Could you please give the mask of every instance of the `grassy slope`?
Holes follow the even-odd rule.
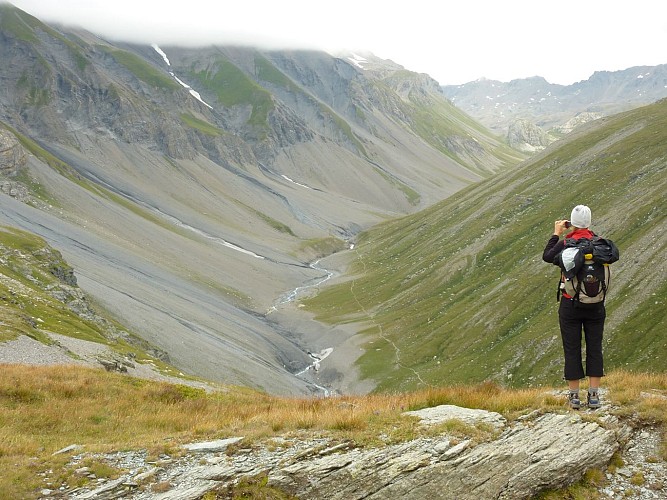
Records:
[[[389,117],[396,112],[405,123],[409,125],[409,129],[427,143],[472,171],[486,177],[501,167],[514,165],[526,156],[510,148],[501,138],[497,137],[467,115],[438,93],[425,91],[418,82],[411,91],[406,93],[400,90],[412,80],[419,80],[421,75],[408,71],[400,71],[375,81],[375,86],[378,100],[384,103],[385,111]]]
[[[480,168],[479,161],[488,155],[495,157],[494,161],[503,166],[516,164],[522,156],[454,106],[447,100],[438,94],[425,91],[419,83],[415,83],[415,90],[402,97],[399,90],[413,80],[421,78],[419,74],[408,71],[398,71],[383,79],[373,80],[374,106],[379,106],[389,116],[396,114],[405,127],[436,149],[455,160],[472,171],[485,176],[495,168]],[[262,55],[256,53],[254,62],[257,80],[281,87],[291,93],[300,94],[307,99],[315,99]],[[319,102],[319,112],[336,124],[341,132],[357,149],[360,155],[369,157],[363,145],[355,135],[350,124],[345,118],[323,102]],[[479,159],[468,153],[461,156],[443,140],[451,137],[464,138],[473,142],[478,151]],[[406,192],[406,196],[416,204],[420,195],[395,178],[387,178],[388,182],[396,183],[398,187]],[[362,120],[364,112],[360,103],[367,95],[351,100]]]
[[[46,337],[41,334],[40,330],[45,329],[57,333],[97,342],[103,341],[104,337],[94,325],[82,320],[62,303],[48,294],[44,290],[57,288],[59,282],[54,273],[58,267],[65,273],[71,269],[61,259],[59,253],[49,249],[40,238],[12,228],[0,227],[0,293],[2,300],[2,328],[0,332],[0,341],[13,339],[23,334],[45,341]]]
[[[245,74],[234,64],[222,56],[221,55],[207,70],[193,71],[192,75],[202,86],[216,95],[218,102],[225,106],[230,107],[240,105],[249,105],[253,108],[248,120],[248,124],[262,128],[268,127],[268,115],[275,108],[270,94]]]
[[[427,99],[421,98],[413,98],[415,123],[414,128],[415,133],[434,147],[479,174],[488,176],[488,170],[480,167],[478,163],[482,161],[483,155],[475,161],[474,153],[471,157],[452,150],[443,142],[443,138],[457,136],[471,140],[479,144],[479,141],[483,141],[490,154],[498,158],[503,165],[515,165],[522,155],[505,144],[505,141],[491,135],[489,131],[476,122],[445,99],[436,99],[431,96]]]
[[[366,325],[367,349],[359,362],[364,376],[378,380],[380,390],[415,388],[420,385],[496,379],[509,384],[526,385],[558,381],[562,376],[560,343],[555,298],[557,269],[541,261],[541,254],[556,219],[567,217],[573,205],[584,202],[593,208],[594,230],[614,240],[620,247],[622,261],[614,265],[614,287],[608,301],[608,326],[606,334],[607,366],[663,371],[667,369],[667,284],[664,264],[665,236],[667,100],[608,119],[600,128],[567,139],[562,146],[521,165],[516,169],[469,188],[423,212],[382,225],[361,236],[349,281],[328,288],[307,303],[322,321],[360,321]]]

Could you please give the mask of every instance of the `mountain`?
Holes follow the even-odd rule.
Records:
[[[551,84],[541,77],[535,77],[504,82],[482,79],[460,85],[442,86],[444,94],[459,108],[485,125],[491,130],[503,136],[507,135],[517,121],[526,121],[541,129],[542,133],[550,136],[549,142],[555,141],[577,125],[654,102],[667,96],[667,64],[655,66],[638,66],[619,71],[596,71],[589,79],[569,85]],[[543,149],[545,144],[530,141],[529,135],[521,145],[515,142],[515,147],[528,150],[532,148]]]
[[[620,248],[621,260],[611,266],[612,281],[608,297],[604,346],[606,367],[655,372],[667,371],[667,271],[663,256],[667,250],[667,100],[595,121],[584,129],[575,131],[516,168],[476,184],[419,213],[382,224],[362,234],[351,255],[350,273],[305,303],[323,322],[354,324],[359,333],[355,342],[365,350],[358,363],[361,374],[379,390],[403,390],[447,384],[492,380],[512,387],[562,382],[562,349],[558,324],[556,296],[559,269],[542,261],[542,253],[557,219],[567,218],[573,206],[584,202],[593,209],[593,231],[613,240]]]
[[[197,48],[141,46],[105,40],[82,30],[48,25],[7,3],[0,5],[0,80],[0,121],[3,170],[0,223],[34,233],[56,249],[73,268],[82,291],[134,335],[169,355],[171,362],[186,373],[289,395],[323,391],[306,374],[295,376],[313,363],[311,354],[338,346],[351,332],[317,323],[294,308],[296,294],[325,281],[337,271],[318,267],[317,259],[348,247],[359,232],[379,222],[420,210],[475,182],[514,165],[524,157],[450,103],[433,79],[364,53],[334,57],[324,52],[255,50],[251,48],[214,46]],[[336,351],[330,358],[346,367],[345,353]]]

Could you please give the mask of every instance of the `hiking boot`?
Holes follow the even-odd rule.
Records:
[[[568,396],[569,404],[570,408],[575,410],[579,410],[581,406],[581,401],[580,401],[578,392],[570,392]]]
[[[600,407],[601,405],[598,392],[596,391],[589,391],[588,393],[587,400],[587,404],[588,408],[593,409],[601,408]]]

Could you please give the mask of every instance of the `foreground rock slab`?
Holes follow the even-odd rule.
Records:
[[[547,488],[559,488],[578,479],[590,468],[604,466],[619,447],[614,431],[607,430],[595,423],[582,421],[578,416],[548,414],[533,422],[519,424],[504,431],[497,440],[472,447],[447,448],[441,447],[439,441],[419,440],[381,450],[357,451],[316,458],[306,463],[296,463],[269,473],[269,482],[305,498],[446,498],[469,499],[489,498],[506,499],[527,498]]]
[[[268,485],[285,491],[299,498],[318,499],[375,499],[398,498],[517,499],[528,498],[546,489],[558,489],[579,480],[588,469],[605,467],[629,433],[615,418],[601,416],[595,421],[587,421],[578,414],[553,414],[537,415],[509,424],[491,412],[471,412],[455,407],[440,407],[417,414],[425,425],[459,415],[487,425],[494,421],[498,434],[494,440],[477,444],[469,440],[457,441],[447,434],[434,438],[422,438],[400,444],[371,449],[356,449],[353,443],[332,443],[323,438],[305,441],[273,440],[270,447],[245,448],[235,439],[225,441],[218,451],[208,443],[188,446],[191,452],[184,457],[164,464],[145,474],[141,466],[133,467],[133,471],[114,483],[112,489],[107,485],[94,490],[72,492],[71,498],[194,499],[198,499],[211,490],[223,490],[236,484],[244,477],[267,476]],[[224,449],[233,442],[236,446],[232,455],[227,455]]]

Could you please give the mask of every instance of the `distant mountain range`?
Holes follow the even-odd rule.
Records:
[[[545,145],[558,139],[582,123],[654,102],[667,96],[667,64],[655,66],[638,66],[619,71],[596,71],[589,79],[569,85],[551,84],[541,77],[513,80],[509,82],[482,79],[461,85],[442,86],[444,94],[458,107],[503,137],[509,137],[513,145],[525,150],[543,149]],[[529,129],[524,139],[511,137],[516,130]]]

